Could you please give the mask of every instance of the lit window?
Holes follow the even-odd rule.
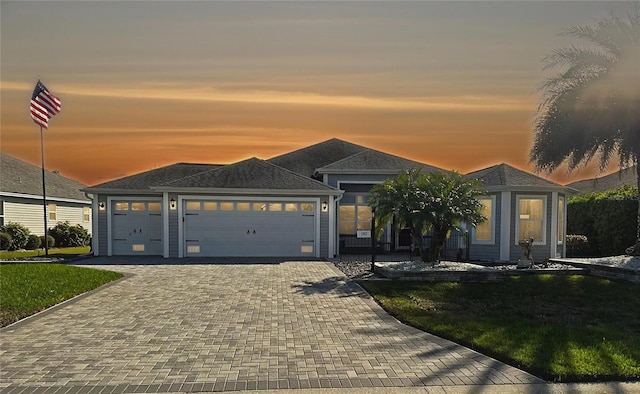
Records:
[[[371,230],[372,211],[370,206],[362,205],[357,205],[357,230]]]
[[[234,207],[234,203],[232,202],[220,202],[219,207],[220,205],[220,210],[225,211],[233,211]]]
[[[49,220],[57,220],[57,208],[56,204],[48,204],[48,212]]]
[[[306,212],[310,212],[314,211],[314,204],[312,203],[301,203],[301,210]]]
[[[248,202],[238,202],[236,205],[236,209],[239,211],[249,211],[250,209],[250,203]]]
[[[356,233],[356,224],[355,205],[340,205],[339,210],[339,234],[352,235]]]
[[[199,201],[187,201],[186,204],[186,209],[190,211],[197,211],[201,209],[201,202]]]
[[[253,202],[252,205],[253,211],[266,211],[267,207],[265,203],[263,202]]]
[[[313,246],[311,245],[305,245],[301,246],[301,253],[313,253]]]
[[[151,211],[160,211],[161,209],[161,203],[159,202],[149,202],[147,206],[148,210]]]
[[[204,202],[203,205],[203,209],[209,211],[213,211],[217,210],[218,206],[218,203],[216,202],[212,202],[208,201],[210,202]]]
[[[115,210],[118,211],[125,211],[129,209],[129,204],[126,202],[116,202],[115,205]]]
[[[187,253],[200,253],[200,246],[198,245],[191,245],[187,246]]]
[[[145,250],[145,245],[143,244],[136,244],[132,245],[132,251],[135,252],[144,252]]]
[[[518,199],[518,240],[533,238],[535,242],[546,243],[545,224],[545,219],[544,210],[546,199],[542,197],[522,197]]]
[[[476,226],[473,232],[474,236],[473,241],[476,243],[493,243],[494,225],[494,205],[495,197],[487,197],[485,198],[479,198],[478,201],[480,202],[481,206],[480,212],[487,220],[477,225]]]
[[[145,209],[145,203],[143,202],[133,202],[131,205],[131,210],[134,211],[144,211]]]
[[[269,203],[269,211],[282,211],[282,203]]]
[[[285,211],[290,212],[297,212],[298,208],[298,204],[296,203],[286,203],[285,206]]]
[[[89,222],[91,219],[91,208],[89,207],[83,207],[83,221],[85,222]]]

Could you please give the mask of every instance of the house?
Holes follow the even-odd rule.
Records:
[[[332,139],[265,160],[254,158],[227,165],[178,163],[83,189],[93,195],[94,221],[93,251],[97,255],[160,255],[166,257],[224,256],[261,256],[333,258],[340,254],[342,249],[370,244],[371,210],[367,203],[371,187],[395,176],[402,170],[419,167],[426,171],[446,171],[436,167],[337,139]],[[494,183],[493,171],[483,172],[487,186],[491,186],[495,197],[489,198],[491,209],[502,203],[502,191],[509,192],[518,206],[503,212],[516,212],[521,205],[543,202],[545,212],[556,209],[556,219],[548,218],[542,223],[544,235],[536,246],[551,251],[549,243],[558,238],[557,225],[563,226],[560,234],[564,234],[564,212],[560,222],[557,218],[559,196],[564,204],[564,187],[509,167],[509,174],[515,174],[504,184]],[[496,225],[501,219],[495,216],[490,241],[478,244],[486,249],[476,258],[517,260],[519,256],[500,244],[501,236]],[[389,224],[381,240],[388,251],[410,247],[402,233]],[[516,229],[522,219],[508,228],[500,225],[500,231]],[[554,222],[556,235],[546,235]],[[516,180],[529,181],[528,189]],[[513,236],[525,235],[515,232]]]
[[[566,206],[567,196],[575,194],[575,190],[544,179],[503,163],[467,174],[466,177],[481,180],[489,195],[479,198],[484,207],[484,214],[487,220],[471,230],[470,237],[469,258],[473,261],[517,261],[521,256],[521,248],[518,243],[521,240],[533,238],[532,255],[535,261],[541,261],[547,258],[564,257],[566,253],[565,237],[566,233]]]
[[[637,166],[632,166],[611,174],[599,177],[574,182],[566,185],[583,193],[599,192],[607,190],[615,189],[624,185],[637,186]]]
[[[44,214],[42,192],[42,169],[4,153],[0,153],[1,160],[0,205],[0,225],[7,224],[11,222],[21,224],[28,228],[33,234],[44,235]],[[86,186],[72,179],[63,176],[55,172],[45,171],[47,210],[47,227],[52,228],[59,222],[67,221],[72,225],[81,225],[91,233],[92,221],[91,200],[81,189]]]

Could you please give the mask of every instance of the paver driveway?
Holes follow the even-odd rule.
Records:
[[[53,311],[1,330],[0,371],[0,392],[32,391],[36,388],[50,388],[46,392],[145,392],[243,390],[247,389],[365,387],[532,383],[542,381],[529,374],[450,342],[401,324],[388,315],[357,286],[348,282],[332,264],[321,262],[283,262],[276,264],[216,264],[122,265],[96,266],[129,274],[127,278]],[[99,258],[89,263],[118,262]]]

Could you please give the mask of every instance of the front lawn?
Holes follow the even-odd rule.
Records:
[[[5,326],[70,298],[98,287],[106,283],[122,277],[122,274],[114,272],[60,264],[0,264],[0,328]]]
[[[56,258],[68,258],[90,253],[90,246],[81,246],[83,247],[53,248],[49,249],[49,257]],[[38,250],[3,251],[0,251],[0,260],[21,259],[26,259],[34,257],[45,257],[45,249],[40,249]]]
[[[511,277],[499,283],[446,283],[395,281],[363,281],[359,282],[387,311],[402,321],[423,330],[457,342],[549,380],[567,382],[609,380],[640,380],[640,285],[584,276],[545,276]]]

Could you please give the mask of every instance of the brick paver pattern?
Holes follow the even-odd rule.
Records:
[[[332,264],[323,262],[283,262],[276,264],[192,264],[91,266],[127,273],[127,278],[44,314],[0,331],[0,392],[83,392],[88,393],[250,390],[293,388],[404,387],[409,386],[540,383],[536,377],[456,344],[399,323],[387,314],[356,285],[348,281]]]

